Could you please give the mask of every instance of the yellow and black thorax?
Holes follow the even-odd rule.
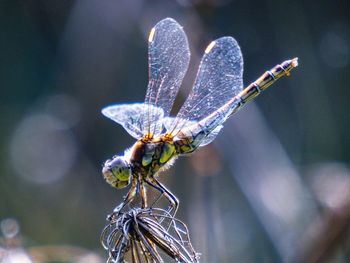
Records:
[[[132,165],[133,173],[140,175],[144,177],[155,174],[162,168],[172,159],[177,155],[175,146],[173,141],[165,137],[158,137],[160,138],[148,139],[141,139],[136,142],[132,149],[132,153],[130,161]]]

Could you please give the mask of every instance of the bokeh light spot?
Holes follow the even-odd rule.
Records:
[[[38,113],[26,117],[18,126],[14,133],[10,146],[10,153],[11,163],[17,174],[34,183],[41,184],[51,183],[56,181],[68,173],[74,162],[77,150],[73,136],[67,128],[66,123],[46,113]]]
[[[335,68],[340,68],[345,67],[349,64],[349,60],[350,50],[349,46],[345,39],[339,34],[335,32],[327,32],[323,37],[320,42],[320,50],[321,56],[325,63],[329,66]]]

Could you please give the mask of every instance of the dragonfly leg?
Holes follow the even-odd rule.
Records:
[[[169,214],[174,208],[173,215],[174,216],[175,216],[178,209],[179,203],[179,201],[177,197],[173,194],[162,184],[159,181],[153,177],[150,177],[145,180],[147,184],[148,184],[159,191],[169,200],[170,204]]]
[[[140,181],[140,194],[141,198],[142,206],[143,209],[147,207],[147,198],[146,189],[143,181]]]
[[[120,211],[129,203],[133,200],[136,195],[137,192],[138,182],[137,178],[133,178],[131,187],[126,196],[124,196],[124,198],[123,202],[116,207],[114,209],[112,214],[108,216],[108,219],[111,220],[115,215],[119,215]]]

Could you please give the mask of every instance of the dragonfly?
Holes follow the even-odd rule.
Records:
[[[225,121],[235,113],[265,90],[281,77],[289,75],[291,70],[298,66],[298,58],[293,58],[275,66],[245,88],[243,86],[243,60],[241,50],[237,42],[233,37],[227,36],[219,38],[211,42],[205,49],[193,87],[190,93],[176,116],[169,116],[190,61],[190,51],[187,37],[181,25],[172,18],[166,18],[157,23],[150,31],[148,41],[149,80],[144,102],[140,103],[111,105],[102,109],[102,114],[121,125],[133,137],[137,140],[133,146],[125,151],[123,155],[113,157],[104,163],[102,171],[105,180],[112,186],[119,189],[131,185],[121,204],[113,210],[118,213],[137,196],[141,196],[141,208],[148,208],[146,187],[156,188],[168,201],[175,214],[179,205],[179,199],[159,181],[158,176],[159,172],[168,169],[178,157],[187,155],[212,142],[222,129]]]

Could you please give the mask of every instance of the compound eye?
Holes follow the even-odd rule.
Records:
[[[116,181],[114,187],[119,189],[124,188],[129,185],[130,182],[128,181]]]
[[[127,186],[130,182],[131,180],[131,167],[129,163],[122,157],[118,156],[106,161],[103,167],[102,172],[105,179],[108,183],[114,187],[119,188],[123,188]]]
[[[112,172],[116,177],[118,180],[123,181],[129,181],[130,175],[131,177],[130,169],[127,167],[112,167]]]

